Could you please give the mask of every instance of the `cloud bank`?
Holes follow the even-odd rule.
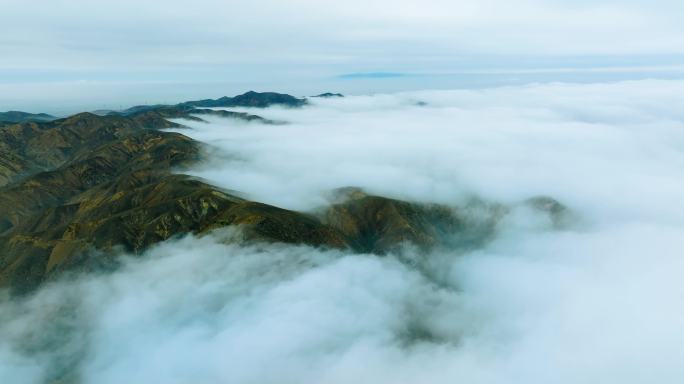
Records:
[[[497,238],[484,248],[463,254],[440,249],[425,257],[357,255],[300,246],[242,245],[229,241],[240,234],[231,228],[203,238],[188,237],[159,245],[112,274],[80,276],[52,284],[31,297],[0,302],[0,382],[35,383],[62,377],[66,371],[86,383],[227,383],[566,383],[589,382],[626,383],[680,383],[684,375],[681,365],[684,322],[681,241],[684,236],[684,209],[679,202],[684,190],[684,117],[676,96],[684,90],[681,82],[647,81],[615,84],[526,86],[472,91],[431,91],[322,100],[301,110],[269,109],[260,111],[264,116],[290,121],[289,125],[267,126],[220,119],[182,132],[213,144],[212,161],[194,170],[196,174],[261,200],[293,208],[308,209],[325,203],[325,190],[353,184],[389,196],[457,205],[472,195],[509,204],[540,193],[557,197],[583,219],[580,227],[558,231],[520,211],[500,222]]]
[[[213,120],[213,124],[186,122],[193,129],[180,132],[212,145],[226,156],[193,172],[215,184],[243,192],[253,199],[293,209],[309,209],[326,203],[326,192],[337,187],[358,186],[375,193],[400,198],[450,204],[473,195],[507,203],[537,195],[551,195],[574,207],[597,212],[593,217],[625,216],[682,218],[682,210],[654,201],[672,201],[684,191],[684,183],[680,177],[683,112],[677,96],[684,92],[684,81],[647,81],[584,85],[564,84],[536,85],[475,90],[432,91],[327,99],[312,99],[313,107],[298,109],[243,110],[269,118],[290,122],[285,127],[244,124],[229,120]]]

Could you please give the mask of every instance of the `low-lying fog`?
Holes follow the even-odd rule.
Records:
[[[300,246],[224,244],[226,236],[240,236],[229,228],[204,238],[188,237],[161,244],[110,275],[84,276],[48,285],[32,297],[0,302],[0,383],[41,383],[68,373],[86,383],[375,383],[681,383],[684,379],[684,256],[684,81],[650,81],[580,85],[557,84],[477,90],[433,91],[313,100],[303,109],[242,109],[287,124],[265,125],[212,117],[210,124],[183,121],[192,128],[179,131],[211,145],[211,159],[190,172],[255,200],[293,209],[309,210],[326,204],[326,194],[336,187],[359,186],[373,193],[404,199],[458,205],[472,197],[509,204],[537,195],[551,196],[567,206],[578,219],[570,229],[555,230],[528,213],[512,214],[500,223],[497,238],[484,248],[464,254],[440,250],[406,264],[406,257],[359,255]]]

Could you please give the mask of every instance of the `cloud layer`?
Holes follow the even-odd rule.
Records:
[[[246,193],[252,198],[288,208],[305,209],[325,204],[325,195],[330,189],[347,186],[359,186],[376,193],[401,198],[450,204],[473,195],[509,203],[537,195],[551,195],[572,206],[597,212],[596,217],[621,216],[682,218],[682,210],[656,201],[672,201],[684,191],[684,181],[680,178],[683,112],[677,96],[684,91],[684,81],[640,81],[611,84],[574,85],[570,84],[535,85],[477,90],[429,91],[332,99],[311,99],[314,107],[299,109],[246,110],[277,120],[289,121],[289,125],[263,126],[218,119],[212,124],[184,122],[194,129],[179,132],[212,144],[226,156],[193,172],[215,184]]]
[[[289,120],[289,125],[267,126],[220,119],[183,132],[214,145],[213,160],[193,172],[215,182],[268,202],[296,208],[312,208],[324,203],[326,189],[354,184],[388,196],[455,204],[472,195],[507,203],[543,193],[565,202],[583,220],[580,227],[557,232],[525,211],[515,212],[500,223],[497,238],[485,248],[464,254],[439,249],[426,257],[355,255],[295,246],[230,244],[239,233],[231,228],[203,238],[189,237],[158,245],[142,258],[126,260],[122,269],[109,275],[83,276],[52,284],[30,298],[0,302],[0,382],[37,383],[69,371],[89,383],[205,383],[550,383],[604,382],[613,383],[679,383],[684,376],[681,328],[684,324],[681,243],[684,233],[684,209],[679,202],[684,190],[684,116],[676,97],[684,88],[681,82],[647,81],[615,84],[526,86],[473,91],[422,92],[322,100],[301,110],[271,109],[259,111],[267,117]]]

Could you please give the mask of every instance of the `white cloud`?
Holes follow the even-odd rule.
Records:
[[[585,223],[572,231],[551,231],[520,211],[501,223],[498,237],[485,248],[465,254],[437,251],[411,265],[394,256],[379,257],[285,245],[226,245],[221,242],[232,231],[198,239],[189,237],[159,245],[140,259],[129,259],[121,270],[108,275],[88,276],[50,285],[31,298],[0,303],[0,380],[16,383],[34,383],[63,369],[75,371],[88,383],[350,383],[576,383],[580,382],[635,383],[680,383],[684,377],[682,344],[684,324],[681,243],[684,233],[684,210],[680,203],[684,185],[684,117],[676,96],[682,93],[682,82],[646,81],[614,84],[525,86],[473,91],[430,91],[324,100],[302,110],[265,109],[262,115],[290,120],[291,125],[267,126],[220,119],[186,132],[243,159],[225,164],[226,157],[214,159],[215,172],[200,171],[211,180],[271,202],[300,207],[321,204],[320,193],[327,188],[356,184],[384,194],[426,201],[458,202],[458,195],[471,193],[508,203],[537,194],[549,194],[568,204]]]
[[[254,125],[219,119],[210,124],[187,122],[193,129],[180,132],[222,149],[237,159],[197,168],[192,173],[219,185],[244,192],[256,200],[296,209],[306,209],[325,204],[325,193],[331,189],[346,186],[360,186],[380,194],[417,200],[454,203],[471,194],[502,201],[511,202],[535,195],[553,195],[570,205],[598,211],[603,215],[665,216],[680,219],[684,212],[665,203],[661,206],[643,202],[645,195],[656,201],[670,201],[684,191],[684,179],[680,178],[682,136],[679,131],[684,115],[675,100],[684,89],[684,81],[641,81],[610,84],[577,85],[565,84],[537,85],[477,90],[429,91],[321,100],[311,99],[315,106],[299,109],[246,110],[270,118],[291,122],[285,126]]]

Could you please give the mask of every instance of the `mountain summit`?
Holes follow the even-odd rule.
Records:
[[[0,112],[0,122],[10,123],[29,122],[33,121],[34,122],[48,121],[55,120],[56,117],[43,113],[35,114],[19,111],[8,111],[6,112]]]
[[[208,99],[184,102],[178,105],[184,106],[203,107],[252,107],[263,108],[276,105],[291,107],[301,107],[307,103],[306,99],[302,99],[286,94],[271,92],[260,92],[250,91],[234,97],[229,97],[225,96],[217,99]]]

